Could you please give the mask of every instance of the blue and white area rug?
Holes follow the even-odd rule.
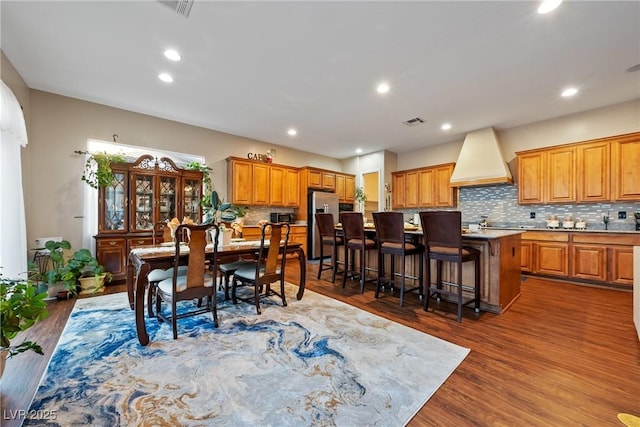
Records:
[[[26,420],[24,425],[158,426],[215,425],[238,426],[361,426],[366,425],[397,426],[406,424],[464,359],[469,350],[393,322],[308,290],[300,302],[294,298],[298,288],[288,284],[289,306],[282,307],[277,297],[262,304],[263,315],[257,315],[253,304],[222,302],[219,311],[220,326],[215,330],[209,314],[178,320],[178,340],[173,340],[169,325],[147,320],[151,343],[143,348],[136,338],[133,312],[129,309],[125,293],[78,300],[30,407],[33,413],[55,413],[55,420]]]

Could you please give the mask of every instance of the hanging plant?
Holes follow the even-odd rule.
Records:
[[[85,170],[81,178],[85,182],[91,187],[96,189],[110,186],[115,182],[115,177],[111,168],[111,163],[122,163],[126,162],[126,158],[122,155],[116,154],[110,154],[106,153],[91,153],[85,164]]]
[[[210,174],[211,168],[205,165],[198,162],[189,162],[185,167],[186,169],[198,171],[202,173],[203,177],[203,185],[202,192],[203,196],[200,202],[202,209],[203,216],[205,219],[211,217],[213,208],[211,200],[210,193],[212,185]]]

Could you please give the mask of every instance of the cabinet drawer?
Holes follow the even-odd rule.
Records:
[[[129,238],[128,240],[129,246],[129,250],[136,247],[143,246],[153,245],[155,240],[151,237],[141,237],[137,238],[133,237],[135,238]]]

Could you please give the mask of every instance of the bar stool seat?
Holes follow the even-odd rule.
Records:
[[[316,213],[315,218],[319,233],[320,239],[320,261],[318,271],[317,279],[320,280],[322,271],[328,270],[332,270],[332,283],[335,283],[336,275],[339,272],[344,274],[344,268],[342,271],[338,271],[338,264],[344,265],[344,261],[338,260],[338,255],[337,251],[339,246],[344,246],[344,239],[336,233],[334,217],[332,213]],[[331,258],[330,263],[324,263],[324,248],[328,246],[331,248]]]
[[[364,293],[364,288],[366,280],[366,270],[374,271],[366,266],[366,252],[377,249],[377,244],[374,240],[366,238],[364,228],[363,216],[361,212],[340,212],[340,221],[342,225],[344,235],[345,253],[345,272],[343,276],[343,289],[346,285],[347,276],[351,273],[352,277],[359,276],[360,282],[360,293]],[[350,265],[349,260],[349,252],[353,254],[356,250],[359,251],[360,259],[359,271],[355,271]]]
[[[399,275],[401,280],[400,289],[400,306],[403,306],[404,296],[407,292],[418,290],[421,298],[423,295],[423,261],[424,247],[421,243],[406,242],[404,227],[404,215],[400,212],[374,212],[373,215],[376,232],[378,247],[378,276],[375,297],[378,298],[380,289],[384,283],[390,283],[394,287],[396,276]],[[406,266],[407,258],[412,256],[417,257],[418,269],[418,275],[409,275],[406,271]],[[391,267],[390,276],[386,279],[384,269],[384,258],[387,254],[391,256]],[[401,257],[401,273],[395,273],[395,256]],[[407,278],[415,281],[417,285],[409,289],[405,289],[405,282]]]
[[[429,301],[434,294],[439,301],[441,295],[452,296],[456,298],[457,308],[457,321],[462,322],[462,307],[473,303],[475,312],[480,312],[480,251],[474,248],[462,245],[461,211],[426,211],[419,213],[424,236],[425,248],[425,258],[427,269],[423,310],[428,311]],[[474,284],[473,288],[462,284],[462,264],[473,260],[475,265]],[[456,282],[442,280],[442,265],[443,261],[457,264]],[[436,260],[436,285],[431,285],[430,260]],[[474,298],[463,298],[463,290],[472,291]],[[449,285],[449,289],[443,288],[443,284]]]

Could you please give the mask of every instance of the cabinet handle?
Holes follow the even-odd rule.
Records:
[[[144,245],[144,240],[138,240],[138,244],[142,245],[143,243]]]
[[[114,246],[118,243],[115,241],[110,241],[109,244],[110,246]]]

